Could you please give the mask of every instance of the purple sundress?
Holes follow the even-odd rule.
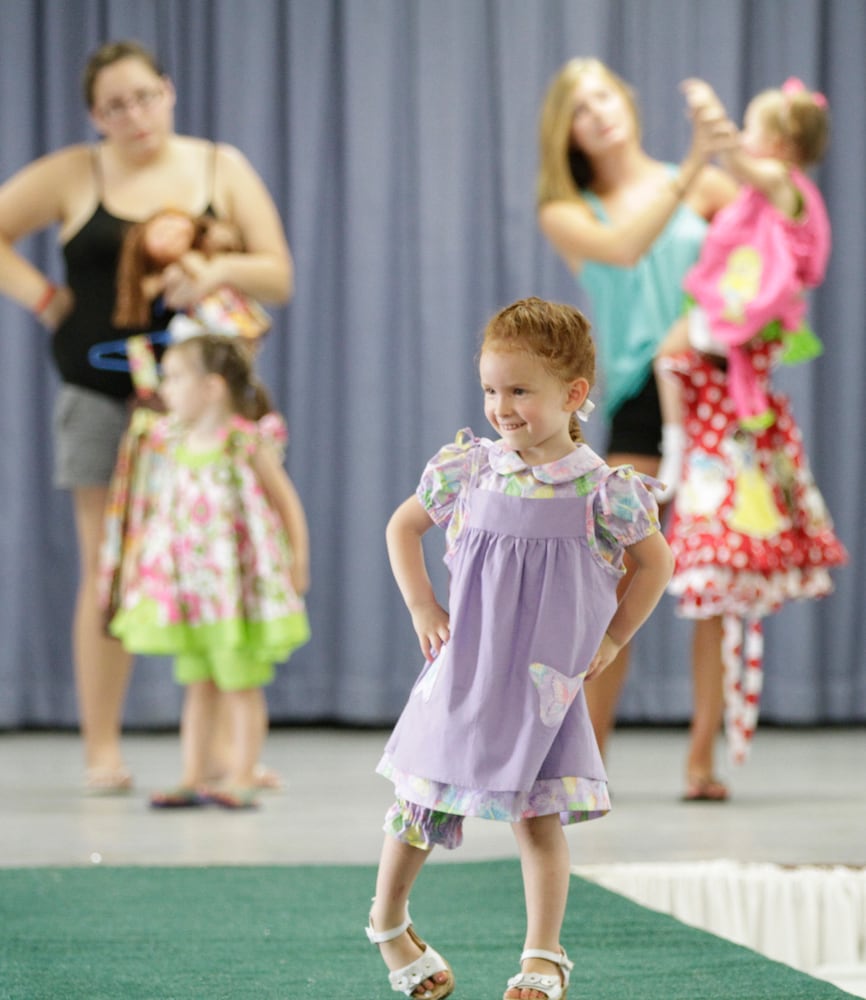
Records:
[[[420,674],[386,747],[378,771],[393,780],[399,798],[439,811],[512,821],[557,812],[565,823],[598,817],[609,811],[606,775],[590,723],[583,690],[584,675],[614,612],[623,548],[658,529],[654,500],[632,470],[612,470],[585,445],[556,463],[530,469],[501,443],[464,436],[432,459],[417,493],[433,519],[449,530],[450,640]]]

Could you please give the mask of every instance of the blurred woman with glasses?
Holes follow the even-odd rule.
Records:
[[[191,256],[166,273],[164,307],[180,311],[223,284],[261,301],[277,305],[287,302],[292,292],[293,264],[278,212],[259,175],[236,148],[174,133],[175,88],[149,51],[133,41],[106,43],[89,59],[83,78],[85,101],[101,142],[65,147],[26,166],[0,186],[0,292],[27,308],[52,337],[52,352],[62,383],[55,406],[55,486],[72,490],[80,561],[80,577],[73,631],[76,680],[88,791],[108,793],[127,790],[133,783],[120,749],[121,720],[131,661],[117,640],[106,638],[97,598],[98,558],[106,496],[133,389],[129,373],[93,366],[90,348],[137,332],[112,328],[117,262],[125,229],[168,206],[228,220],[238,228],[246,252]],[[13,247],[23,237],[56,224],[67,271],[64,285],[57,286]],[[163,328],[165,321],[154,317],[150,329]]]

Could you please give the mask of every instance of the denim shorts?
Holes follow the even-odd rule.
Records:
[[[64,384],[59,391],[54,408],[54,486],[61,489],[72,489],[89,486],[108,486],[115,466],[120,441],[128,423],[129,410],[126,402],[79,386]]]

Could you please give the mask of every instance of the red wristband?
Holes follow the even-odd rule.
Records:
[[[54,298],[58,291],[57,286],[49,282],[46,287],[42,295],[33,308],[32,313],[38,318],[46,310]]]

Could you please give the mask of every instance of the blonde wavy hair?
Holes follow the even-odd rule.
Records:
[[[755,96],[749,105],[760,118],[766,128],[785,142],[793,154],[798,165],[806,167],[820,162],[824,155],[829,141],[830,118],[826,100],[820,95],[806,89],[787,91],[778,87],[764,91]]]
[[[634,91],[624,80],[596,58],[575,58],[564,64],[550,83],[541,109],[539,129],[539,165],[536,189],[537,206],[556,200],[572,200],[581,197],[581,190],[589,187],[592,181],[592,167],[582,152],[571,144],[570,137],[574,113],[574,90],[586,75],[598,75],[623,96],[633,115],[638,136],[640,132],[640,118]]]

